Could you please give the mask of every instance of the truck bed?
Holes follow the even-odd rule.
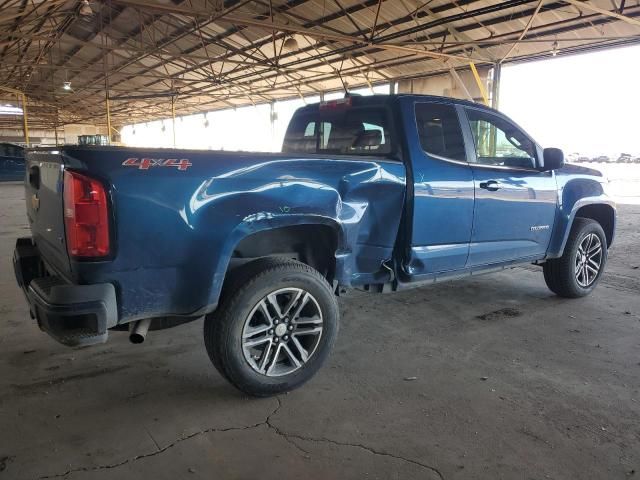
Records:
[[[34,240],[52,274],[77,284],[110,283],[115,286],[118,299],[118,322],[123,323],[142,318],[170,315],[186,316],[201,315],[215,308],[228,262],[234,254],[234,246],[242,237],[285,223],[303,224],[320,221],[340,231],[342,245],[336,257],[347,265],[345,278],[339,280],[347,285],[369,282],[384,270],[379,259],[391,257],[402,212],[405,192],[405,170],[403,164],[395,160],[368,157],[255,153],[188,150],[76,146],[30,150],[27,155],[27,168],[32,174],[26,181],[27,210]],[[85,174],[103,183],[108,193],[113,248],[109,257],[89,261],[70,258],[65,242],[62,198],[63,172],[68,169]],[[37,172],[39,185],[32,183]]]

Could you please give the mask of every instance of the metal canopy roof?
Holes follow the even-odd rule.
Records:
[[[0,0],[0,85],[26,92],[31,123],[47,127],[73,122],[105,123],[105,99],[108,91],[112,123],[121,124],[170,116],[172,98],[179,115],[299,96],[405,78],[421,77],[459,67],[519,61],[638,42],[640,38],[640,0],[602,0],[578,1],[511,0],[505,1],[459,0],[141,0]],[[0,127],[8,120],[0,115]],[[69,81],[71,90],[62,88]]]

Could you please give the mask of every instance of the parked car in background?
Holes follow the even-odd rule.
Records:
[[[640,157],[634,157],[631,161],[631,163],[640,164]]]
[[[25,173],[25,168],[24,147],[10,143],[0,143],[0,181],[18,181],[23,180]]]
[[[617,160],[615,161],[618,163],[632,163],[632,156],[629,154],[625,153],[621,153]]]
[[[600,155],[602,156],[594,157],[592,160],[593,163],[607,163],[611,162],[611,158],[605,155]]]
[[[339,310],[336,296],[353,287],[371,293],[385,293],[504,269],[517,264],[538,264],[548,287],[559,296],[573,298],[588,295],[600,281],[615,230],[615,206],[600,172],[581,166],[565,165],[562,150],[542,147],[504,114],[475,103],[433,96],[387,95],[348,98],[302,107],[296,111],[287,129],[281,153],[238,153],[168,149],[141,149],[101,146],[71,146],[29,150],[25,194],[31,236],[17,239],[14,260],[16,278],[41,329],[66,346],[105,343],[111,330],[130,330],[131,341],[141,343],[148,330],[173,326],[205,316],[204,343],[213,365],[237,388],[252,395],[274,395],[296,388],[312,377],[327,358],[338,334]]]
[[[589,157],[585,156],[581,156],[577,158],[577,163],[590,163],[591,161],[591,159]]]
[[[107,135],[98,134],[96,135],[82,135],[78,136],[78,145],[109,145],[109,140]]]

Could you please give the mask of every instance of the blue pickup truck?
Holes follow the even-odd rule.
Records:
[[[12,144],[13,143],[0,142],[0,182],[11,181],[19,181],[23,179],[25,174],[25,169],[24,148],[18,145]]]
[[[346,98],[299,108],[290,122],[280,154],[74,146],[32,150],[27,153],[26,204],[32,237],[18,239],[13,260],[18,283],[24,289],[32,314],[42,330],[64,344],[73,346],[105,342],[110,330],[128,330],[133,343],[143,341],[147,332],[204,317],[204,343],[214,366],[234,385],[248,394],[264,396],[291,390],[308,380],[327,358],[338,333],[339,311],[336,296],[352,287],[379,294],[497,270],[528,262],[541,266],[547,286],[559,296],[575,298],[589,294],[601,278],[615,231],[615,204],[606,192],[606,181],[598,171],[565,165],[561,150],[541,147],[515,123],[497,111],[469,102],[430,96],[396,95]]]

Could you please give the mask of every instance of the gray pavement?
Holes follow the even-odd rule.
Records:
[[[539,267],[516,268],[506,272],[389,295],[354,293],[341,299],[342,326],[335,352],[320,373],[300,390],[272,399],[248,399],[228,385],[209,363],[202,340],[202,320],[164,331],[151,332],[142,346],[129,344],[126,333],[113,332],[105,345],[76,349],[63,347],[38,330],[15,283],[10,261],[16,236],[28,235],[22,186],[1,184],[0,193],[0,479],[66,478],[71,479],[298,479],[640,479],[640,206],[620,206],[618,235],[604,280],[590,297],[577,300],[560,299],[547,290]]]

